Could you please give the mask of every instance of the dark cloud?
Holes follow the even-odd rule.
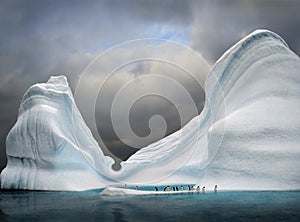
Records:
[[[100,1],[6,1],[0,2],[0,115],[0,169],[5,165],[4,143],[8,131],[16,121],[19,104],[24,93],[29,86],[37,82],[46,82],[49,76],[63,73],[67,75],[71,88],[75,89],[79,76],[92,59],[101,51],[124,41],[139,38],[148,37],[167,38],[185,44],[198,51],[212,64],[233,44],[251,31],[260,28],[266,28],[278,33],[285,39],[293,51],[300,54],[300,31],[298,27],[300,23],[300,2],[296,0],[289,0],[285,1],[277,0],[270,1],[264,0],[191,1],[171,0],[162,1],[150,0],[142,1],[136,0]],[[152,115],[161,115],[167,120],[167,135],[180,127],[178,113],[172,104],[164,99],[158,99],[154,101],[145,97],[133,106],[131,112],[131,126],[138,135],[147,135],[149,131],[148,122]],[[109,118],[105,114],[96,118],[102,124],[98,129],[112,153],[122,159],[126,158],[137,150],[124,145],[114,133]],[[176,78],[190,93],[199,111],[203,106],[204,96],[196,83],[185,74],[182,79]],[[127,79],[131,79],[149,71],[149,64],[139,63],[126,73],[131,73]],[[109,104],[115,93],[122,85],[123,81],[111,83],[107,93],[106,103]],[[100,109],[100,113],[107,113],[108,106]],[[192,116],[187,116],[184,121],[188,121]]]
[[[137,148],[141,148],[158,139],[170,134],[179,129],[189,121],[192,117],[201,112],[203,107],[204,95],[201,85],[194,80],[190,75],[177,68],[161,62],[155,61],[142,61],[129,64],[116,72],[105,83],[98,96],[96,106],[96,117],[97,129],[103,142],[110,150],[115,155],[120,158],[125,155],[119,151],[124,150],[129,147],[123,143],[118,152],[112,150],[111,145],[117,146],[115,142],[120,140],[116,133],[112,123],[111,111],[113,102],[122,87],[126,84],[132,84],[125,92],[129,98],[136,98],[135,102],[131,103],[130,100],[122,100],[121,111],[118,116],[129,119],[131,130],[138,136],[144,138],[142,142],[134,141],[129,141]],[[183,100],[179,90],[175,87],[161,85],[160,79],[156,75],[152,77],[152,73],[160,73],[161,76],[171,78],[186,89],[193,99],[193,103],[186,105],[183,103],[178,104],[178,100],[169,101],[164,91],[166,88],[181,101]],[[156,115],[161,116],[166,122],[166,129],[160,126],[161,122],[156,122],[155,133],[154,137],[147,137],[152,133],[149,124],[151,124],[151,118]],[[175,105],[183,105],[178,108],[184,111],[185,115],[180,115]],[[196,113],[191,115],[192,111],[185,110],[191,108],[191,106],[196,106]],[[131,107],[128,116],[123,108],[129,106]],[[157,92],[158,95],[144,94],[144,92]],[[124,140],[127,141],[132,138],[125,136]],[[140,94],[144,96],[139,98]],[[150,79],[146,77],[150,75]]]
[[[191,42],[192,48],[201,51],[206,58],[213,62],[217,60],[227,49],[246,35],[257,29],[268,29],[277,33],[285,39],[293,51],[300,54],[300,40],[299,42],[300,31],[297,27],[300,23],[300,14],[298,13],[300,6],[300,2],[295,0],[287,1],[282,1],[278,0],[270,1],[264,0],[260,1],[256,0],[250,1],[230,0],[228,1],[200,1],[194,8],[194,14],[198,14],[195,18],[191,34]]]
[[[192,5],[185,1],[177,0],[167,0],[163,1],[157,0],[138,1],[140,0],[110,1],[109,0],[105,3],[107,3],[108,8],[113,12],[122,14],[119,14],[123,19],[129,17],[134,20],[139,18],[143,22],[156,23],[166,23],[173,24],[177,26],[180,25],[184,25],[189,23],[193,17],[192,10]]]

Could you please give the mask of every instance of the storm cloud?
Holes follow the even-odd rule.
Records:
[[[285,1],[277,0],[269,1],[265,0],[191,1],[157,1],[153,0],[97,1],[16,1],[1,1],[0,6],[0,122],[0,169],[6,165],[5,150],[5,139],[9,130],[15,123],[18,111],[18,107],[23,95],[28,87],[37,82],[45,82],[52,75],[65,74],[68,78],[71,88],[75,89],[82,73],[90,62],[100,53],[116,45],[129,40],[145,38],[159,38],[175,41],[191,48],[203,56],[211,65],[233,44],[244,36],[256,29],[268,29],[277,33],[283,37],[294,52],[300,55],[300,16],[299,12],[300,2],[296,0],[289,0]],[[104,101],[102,97],[97,100],[98,113],[96,113],[97,129],[102,141],[109,150],[107,154],[112,153],[117,157],[124,160],[138,149],[125,145],[115,133],[109,117],[109,109],[115,94],[123,84],[149,72],[171,76],[187,89],[194,101],[199,113],[204,105],[204,96],[201,86],[193,81],[188,75],[164,64],[153,62],[134,63],[117,72],[111,80],[107,82]],[[160,137],[170,134],[181,127],[181,118],[186,124],[195,114],[180,116],[173,103],[162,97],[146,96],[132,105],[130,116],[131,129],[139,136],[147,136],[149,132],[149,119],[154,115],[161,115],[166,120],[166,132],[159,133]],[[157,86],[157,82],[152,81],[142,82],[144,88]],[[98,71],[104,73],[110,71],[102,67]],[[145,139],[145,145],[153,141]],[[118,58],[111,62],[118,63]],[[140,85],[135,81],[136,87]]]

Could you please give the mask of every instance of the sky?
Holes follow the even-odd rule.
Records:
[[[0,0],[0,170],[6,165],[5,138],[11,127],[15,124],[18,114],[18,108],[24,93],[34,83],[47,81],[50,76],[62,74],[66,75],[78,106],[93,134],[106,154],[112,156],[119,162],[126,159],[140,148],[179,129],[192,118],[200,113],[204,105],[204,81],[208,71],[222,54],[236,42],[256,29],[268,29],[282,36],[293,51],[300,56],[300,0],[229,0],[183,1],[169,0],[161,1],[155,0],[59,1],[30,1]],[[196,79],[185,70],[180,69],[180,64],[190,68],[197,75]],[[115,107],[116,112],[112,112],[114,102],[118,95],[125,95]],[[208,64],[195,62],[195,53],[199,54]],[[91,91],[97,92],[96,100],[89,103]],[[129,130],[125,126],[128,122],[136,137],[126,134]],[[168,63],[158,58],[166,58],[179,63]],[[144,58],[149,57],[154,59],[134,61],[131,58]],[[81,78],[86,71],[92,73],[88,78]],[[144,38],[153,39],[140,42],[135,40]],[[86,111],[86,107],[95,109],[93,113]],[[125,106],[130,110],[124,118]],[[97,57],[108,50],[109,55]],[[116,133],[115,125],[121,129]],[[132,40],[134,44],[124,43]],[[92,85],[99,80],[99,85]],[[110,79],[106,78],[110,73]],[[96,127],[92,127],[94,121]]]

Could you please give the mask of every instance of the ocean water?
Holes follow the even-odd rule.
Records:
[[[231,191],[225,192],[198,194],[157,195],[141,196],[123,196],[107,197],[99,196],[97,192],[93,191],[89,192],[54,192],[32,191],[0,191],[0,221],[78,221],[156,221],[160,222],[165,221],[182,221],[186,222],[191,221],[300,221],[300,191],[291,191],[277,192],[267,191],[235,192]]]

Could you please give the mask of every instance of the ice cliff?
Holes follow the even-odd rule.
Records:
[[[206,92],[206,103],[202,113],[177,132],[140,150],[123,163],[121,171],[115,172],[110,168],[114,160],[103,155],[77,108],[65,77],[51,77],[47,83],[32,85],[25,94],[21,103],[18,120],[7,136],[6,146],[8,161],[6,168],[1,172],[1,187],[19,189],[64,190],[82,190],[100,187],[114,183],[160,184],[169,183],[196,183],[212,188],[216,183],[223,189],[245,189],[249,190],[266,189],[300,189],[300,58],[290,50],[285,42],[277,35],[269,31],[261,30],[250,34],[232,47],[218,60],[207,77],[205,88]]]

